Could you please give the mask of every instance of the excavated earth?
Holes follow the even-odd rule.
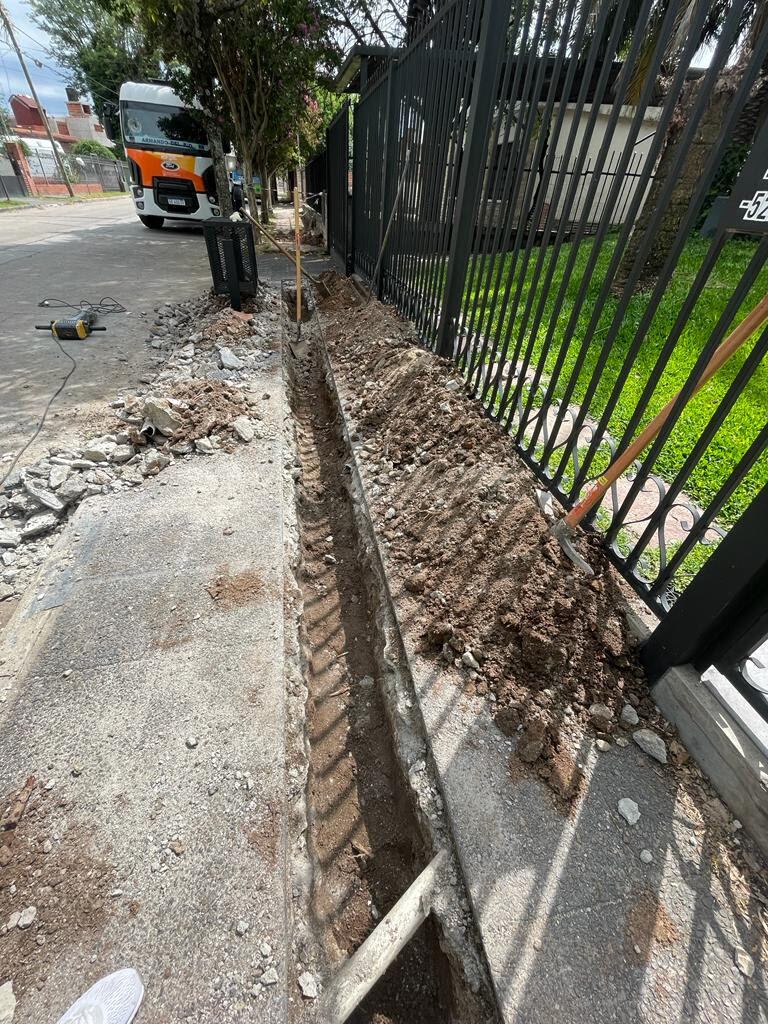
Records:
[[[510,781],[523,772],[539,775],[562,813],[572,813],[580,798],[583,783],[576,752],[585,732],[624,747],[632,736],[620,719],[628,704],[636,711],[639,726],[655,731],[666,743],[669,760],[693,813],[719,839],[718,857],[766,904],[768,876],[762,858],[747,839],[734,840],[726,810],[652,700],[625,617],[626,589],[595,537],[584,535],[576,543],[595,571],[594,578],[579,572],[562,552],[536,502],[534,478],[515,453],[511,441],[463,389],[463,381],[451,362],[422,349],[411,324],[386,305],[364,301],[350,281],[328,274],[320,300],[326,348],[342,395],[352,441],[363,466],[375,529],[383,542],[393,595],[409,634],[417,636],[421,652],[437,664],[452,664],[462,673],[465,692],[487,698],[499,729],[517,741],[509,763]]]

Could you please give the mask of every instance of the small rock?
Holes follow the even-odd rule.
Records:
[[[318,987],[317,982],[313,975],[309,972],[305,970],[298,978],[298,983],[305,999],[316,999],[318,995]]]
[[[394,519],[397,515],[396,511],[394,507],[390,506],[386,511],[385,516],[385,520],[390,521]]]
[[[273,950],[271,945],[267,942],[263,942],[260,946],[260,953],[262,957],[267,958],[271,956]]]
[[[615,742],[617,746],[624,748],[628,746],[630,742],[626,738],[622,737],[616,737]]]
[[[42,851],[45,855],[52,851],[53,845],[50,839],[46,839],[42,846]]]
[[[13,597],[15,592],[12,585],[0,582],[0,601],[4,601]]]
[[[255,436],[255,430],[253,424],[247,416],[239,416],[232,423],[232,427],[240,440],[246,443],[250,442]]]
[[[613,718],[613,712],[608,706],[602,703],[595,703],[589,709],[589,715],[592,722],[597,728],[604,729],[609,728]]]
[[[688,762],[691,756],[680,741],[676,739],[672,739],[669,745],[669,757],[673,764],[677,766],[681,766]]]
[[[35,906],[29,906],[20,913],[17,923],[17,927],[22,930],[29,928],[33,923],[37,914],[37,910]]]
[[[618,801],[618,810],[622,817],[632,826],[636,824],[640,817],[640,812],[637,803],[631,799],[624,798]]]
[[[79,500],[87,490],[87,483],[81,474],[77,473],[69,477],[57,490],[57,496],[65,505],[70,504]]]
[[[189,736],[186,740],[186,745],[189,749],[193,749],[197,747],[199,742],[197,737],[193,736]]]
[[[755,967],[753,958],[743,947],[736,947],[734,951],[734,961],[738,969],[745,977],[750,978],[754,975]]]
[[[21,542],[22,538],[19,530],[10,528],[0,528],[0,548],[16,548]]]
[[[123,444],[115,447],[110,456],[112,462],[116,464],[123,464],[129,461],[134,456],[134,448],[129,444]]]
[[[167,399],[151,396],[144,400],[143,413],[144,421],[149,421],[158,433],[170,437],[179,431],[184,426],[184,420],[180,413],[174,409]]]
[[[24,540],[44,534],[55,528],[60,520],[51,512],[33,514],[21,529],[21,535]]]
[[[93,442],[82,449],[81,458],[90,462],[104,462],[108,461],[109,456],[116,446],[114,442]]]
[[[177,857],[181,857],[184,854],[185,850],[184,844],[179,840],[174,840],[169,844],[169,848]]]
[[[194,443],[195,449],[200,453],[209,455],[214,453],[215,449],[210,439],[206,437],[201,437],[203,438],[196,439]]]
[[[645,864],[650,864],[653,860],[653,855],[651,851],[647,849],[643,849],[640,853],[640,860]]]
[[[623,726],[632,727],[638,725],[639,721],[638,713],[632,705],[626,704],[622,709],[620,717],[620,721]]]
[[[236,934],[240,937],[242,937],[246,935],[249,929],[249,923],[244,920],[240,920],[236,923],[235,930]]]
[[[326,554],[323,558],[324,562],[327,564],[333,565],[337,564],[337,559],[331,554]]]
[[[605,752],[609,751],[612,747],[611,743],[603,739],[597,739],[595,744],[598,750]]]
[[[181,456],[189,454],[193,452],[194,446],[191,441],[180,441],[170,445],[169,450],[175,455]]]
[[[546,725],[541,719],[533,719],[527,723],[517,743],[516,752],[519,759],[525,763],[532,764],[540,757],[543,751],[544,741],[546,734]]]
[[[667,752],[666,745],[659,735],[648,729],[642,729],[634,732],[632,737],[635,743],[646,753],[662,764],[667,764]]]
[[[14,1016],[16,1004],[16,999],[13,993],[13,987],[12,980],[0,985],[0,1024],[10,1024]]]
[[[279,979],[277,971],[275,967],[271,967],[261,975],[260,979],[261,985],[270,986],[277,984]]]
[[[471,651],[467,650],[462,654],[461,659],[463,665],[475,671],[479,671],[481,666]]]
[[[64,503],[51,491],[39,485],[28,478],[24,482],[24,487],[27,493],[39,504],[55,512],[59,513],[64,510]]]
[[[57,489],[66,481],[69,476],[71,471],[68,465],[53,465],[49,474],[48,483],[52,491]]]
[[[147,454],[141,467],[141,473],[145,476],[157,475],[160,471],[170,465],[171,457],[157,450],[153,450]]]
[[[226,347],[219,348],[219,360],[222,369],[237,370],[243,369],[245,364],[230,348]]]

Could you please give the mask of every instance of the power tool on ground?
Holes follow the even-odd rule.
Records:
[[[77,317],[55,319],[44,325],[35,325],[35,330],[50,330],[53,337],[62,340],[72,340],[85,339],[92,333],[96,331],[107,331],[105,326],[96,326],[97,314],[91,309],[82,309]]]

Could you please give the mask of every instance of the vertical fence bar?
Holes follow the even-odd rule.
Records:
[[[511,0],[487,0],[482,22],[470,104],[469,123],[459,179],[457,199],[458,216],[454,223],[448,262],[445,290],[437,338],[438,352],[444,356],[451,356],[462,300],[465,280],[472,242],[472,227],[478,190],[485,161],[485,150],[488,126],[496,95],[497,83],[506,45],[506,31],[511,9]]]

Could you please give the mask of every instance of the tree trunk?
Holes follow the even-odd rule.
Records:
[[[722,140],[722,126],[734,94],[744,73],[746,65],[741,63],[720,74],[700,120],[694,140],[687,153],[669,202],[653,241],[637,285],[640,290],[651,287],[657,278],[670,251],[682,221],[689,209],[692,195],[699,183],[702,170],[712,150],[720,147]],[[672,119],[650,189],[633,230],[614,280],[613,288],[616,293],[622,290],[637,259],[640,247],[647,234],[650,221],[658,206],[661,193],[677,157],[680,138],[689,117],[701,81],[685,87],[678,102],[677,109]]]
[[[233,212],[228,175],[223,147],[222,131],[217,124],[207,123],[206,128],[209,140],[215,175],[217,196],[219,206],[222,216],[229,217]]]
[[[247,157],[243,157],[242,162],[245,192],[248,200],[248,211],[255,220],[258,220],[257,211],[257,201],[255,191],[253,185],[253,164]],[[260,240],[260,233],[257,227],[250,221],[255,244],[259,244]]]
[[[260,170],[261,182],[261,219],[263,224],[268,225],[270,221],[271,207],[271,197],[269,196],[268,179],[268,174],[263,166]]]

